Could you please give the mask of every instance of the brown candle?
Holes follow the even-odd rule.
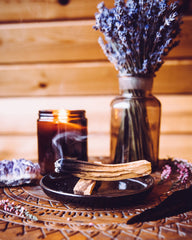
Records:
[[[39,111],[39,118],[37,122],[38,146],[38,159],[41,170],[41,174],[45,175],[49,173],[54,172],[54,163],[57,159],[62,158],[73,158],[81,160],[87,161],[87,121],[84,110],[45,110],[43,111]]]

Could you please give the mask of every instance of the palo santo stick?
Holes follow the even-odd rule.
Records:
[[[149,161],[145,160],[140,160],[132,162],[125,163],[119,164],[112,164],[92,163],[78,160],[68,159],[60,159],[55,162],[55,171],[59,173],[70,173],[75,176],[83,179],[87,179],[99,181],[109,181],[122,180],[124,179],[140,177],[148,175],[151,173],[151,164]]]
[[[95,180],[91,180],[79,179],[74,188],[73,189],[74,194],[83,195],[91,195],[92,192],[95,186],[96,182]]]

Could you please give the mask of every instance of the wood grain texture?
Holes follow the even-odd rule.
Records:
[[[35,161],[37,161],[37,136],[4,136],[0,135],[0,153],[1,159],[24,158]],[[161,134],[160,141],[159,158],[166,158],[170,157],[186,159],[192,162],[192,134],[171,134],[169,135]],[[109,140],[110,142],[109,134],[96,134],[88,139],[88,156],[109,156]]]
[[[5,135],[32,135],[36,134],[36,121],[38,117],[38,111],[45,109],[85,109],[88,120],[88,128],[89,134],[102,134],[109,133],[110,129],[110,103],[115,96],[88,96],[76,97],[72,96],[68,97],[22,98],[0,98],[0,134]],[[162,105],[162,110],[161,133],[166,134],[192,134],[192,95],[157,95]]]
[[[107,60],[97,41],[100,33],[92,28],[95,23],[94,20],[84,20],[80,21],[68,21],[56,22],[34,23],[8,24],[0,24],[0,64],[11,63],[34,63],[66,61],[84,61]],[[169,57],[190,57],[192,53],[191,43],[192,39],[192,17],[184,17],[184,23],[182,27],[181,40],[181,44],[170,52]]]
[[[189,159],[189,161],[192,161],[192,134],[180,134],[182,135],[176,134],[172,134],[168,135],[162,134],[160,137],[160,146],[159,150],[160,150],[159,154],[160,158],[166,158],[170,157],[177,158],[185,159]]]
[[[68,1],[68,3],[64,5],[60,4],[58,0],[27,0],[23,1],[9,0],[0,0],[0,22],[11,22],[40,21],[44,21],[69,19],[94,18],[94,15],[97,10],[97,4],[101,2],[100,0],[74,0]],[[109,0],[105,0],[106,7],[114,7],[113,1]]]
[[[142,160],[125,163],[115,164],[110,163],[108,164],[94,162],[87,162],[79,160],[65,159],[60,159],[55,162],[55,171],[58,173],[64,173],[64,174],[68,173],[73,175],[82,179],[90,180],[103,181],[109,181],[124,180],[124,179],[140,177],[145,176],[151,174],[151,164],[150,162],[146,160]],[[89,182],[88,187],[90,184]]]
[[[99,33],[92,28],[94,21],[84,21],[67,21],[57,22],[35,23],[7,24],[0,25],[0,40],[1,38],[0,52],[1,56],[0,63],[19,63],[42,62],[74,61],[80,61],[100,59],[105,59],[105,57],[97,42]]]
[[[103,95],[118,94],[119,90],[117,72],[112,64],[108,62],[90,62],[86,63],[70,63],[46,64],[0,65],[0,97],[43,96],[68,96],[73,95],[77,96],[88,95]],[[162,94],[188,93],[192,93],[192,88],[191,79],[192,73],[192,60],[167,60],[155,77],[153,91],[155,94],[164,93]]]
[[[36,125],[36,121],[38,117],[38,110],[43,109],[57,109],[61,108],[74,109],[85,109],[88,120],[88,152],[90,156],[109,156],[110,142],[110,138],[109,134],[110,128],[110,103],[114,96],[89,96],[75,97],[70,97],[21,98],[0,98],[0,154],[2,158],[24,157],[32,159],[37,159],[37,146]],[[191,159],[192,153],[192,99],[191,95],[157,95],[162,104],[162,119],[160,145],[160,157],[166,157],[171,156]]]
[[[68,1],[68,3],[64,5],[60,4],[58,0],[27,0],[23,1],[15,0],[0,0],[0,22],[13,22],[38,21],[55,20],[70,19],[93,18],[96,11],[97,4],[101,2],[101,0],[74,0]],[[183,4],[184,13],[189,14],[192,10],[192,5],[190,0],[180,0],[179,2]],[[110,0],[104,0],[106,7],[110,8],[114,7],[114,1]],[[172,2],[175,0],[171,0]]]

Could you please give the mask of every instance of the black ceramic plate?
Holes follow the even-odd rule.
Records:
[[[144,177],[138,178],[107,182],[97,182],[97,183],[93,192],[92,195],[77,195],[73,193],[73,189],[75,185],[79,178],[67,175],[63,176],[56,174],[51,174],[45,176],[41,179],[40,184],[45,193],[50,197],[63,202],[67,203],[67,202],[83,205],[98,207],[108,207],[120,205],[128,205],[136,201],[142,201],[146,195],[151,189],[154,183],[153,177],[149,175]]]

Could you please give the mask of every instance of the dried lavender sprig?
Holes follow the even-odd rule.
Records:
[[[192,175],[192,165],[187,162],[187,160],[179,159],[174,159],[171,161],[163,167],[163,170],[161,174],[161,179],[159,183],[161,183],[165,181],[170,178],[171,178],[173,172],[177,174],[177,179],[173,184],[173,186],[176,186],[178,184],[187,184],[188,180],[189,182]]]
[[[166,164],[163,168],[163,170],[161,174],[161,181],[167,180],[170,176],[172,172],[172,169],[170,165]]]
[[[11,202],[7,199],[5,200],[1,200],[0,203],[0,209],[1,207],[4,211],[15,214],[16,215],[22,217],[27,217],[25,218],[35,221],[39,220],[37,218],[37,217],[29,213],[23,206],[19,205],[17,205],[13,202]]]
[[[176,168],[176,170],[179,174],[178,178],[177,178],[179,183],[180,181],[183,184],[187,183],[187,182],[192,174],[192,168],[191,164],[189,164],[186,160],[182,160],[176,159],[174,160],[174,164]]]
[[[94,28],[101,31],[104,34],[106,43],[103,41],[99,40],[99,42],[106,55],[120,73],[121,74],[127,74],[147,76],[148,75],[154,75],[156,71],[160,68],[164,61],[165,56],[171,51],[171,49],[178,45],[179,42],[175,40],[180,32],[180,26],[182,22],[181,16],[178,12],[179,6],[178,1],[169,5],[167,0],[146,0],[145,2],[141,0],[130,0],[125,3],[123,0],[115,0],[115,7],[108,10],[103,2],[98,5],[99,12],[95,14],[96,22]]]

